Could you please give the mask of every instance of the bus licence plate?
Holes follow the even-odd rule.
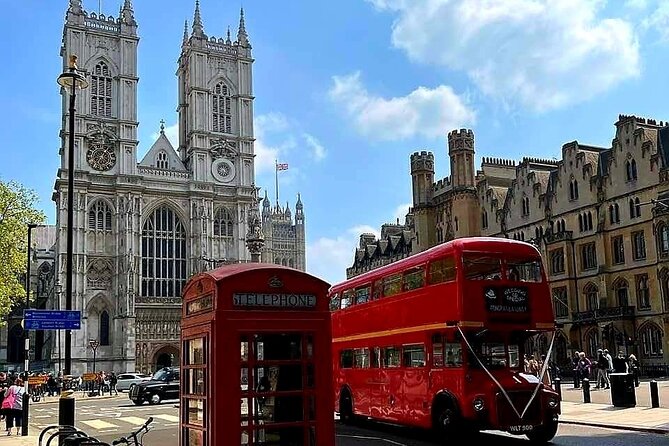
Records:
[[[534,426],[530,425],[514,425],[509,427],[509,432],[520,433],[528,432],[532,430]]]

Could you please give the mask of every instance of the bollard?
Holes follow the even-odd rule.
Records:
[[[22,425],[21,436],[28,436],[29,406],[30,397],[28,392],[24,392],[22,396]]]
[[[655,380],[651,380],[649,384],[650,386],[651,407],[654,408],[658,408],[659,406],[659,400],[658,385],[656,381]]]
[[[575,369],[574,372],[574,376],[573,383],[574,389],[578,389],[580,386],[579,378],[578,373]]]
[[[562,399],[561,390],[561,379],[558,377],[556,377],[553,381],[555,390],[559,397],[559,401],[560,400]]]
[[[584,403],[591,403],[590,386],[589,379],[585,377],[582,381]]]
[[[59,401],[59,419],[58,424],[62,426],[74,426],[75,422],[75,404],[74,391],[70,390],[62,391]],[[59,435],[59,446],[64,446],[64,435]]]

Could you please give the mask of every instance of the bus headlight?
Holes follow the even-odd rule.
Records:
[[[551,408],[556,408],[558,405],[558,400],[554,398],[549,398],[548,401],[548,406]]]
[[[478,412],[482,411],[485,407],[485,403],[483,399],[479,397],[478,397],[473,400],[473,408]]]

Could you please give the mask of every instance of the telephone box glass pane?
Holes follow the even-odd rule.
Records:
[[[255,445],[260,446],[281,445],[300,446],[304,446],[304,432],[302,427],[289,427],[291,428],[273,429],[267,429],[258,431],[258,436],[255,442]]]
[[[191,424],[200,426],[204,426],[205,408],[205,404],[204,400],[187,399],[187,404],[188,424]]]
[[[309,430],[309,446],[315,446],[317,445],[316,440],[316,428],[314,427],[310,427]]]
[[[183,446],[205,446],[204,433],[203,431],[191,428],[185,428],[186,432],[185,436],[186,444]]]
[[[186,379],[186,386],[185,393],[192,395],[206,395],[206,380],[205,369],[185,369]]]
[[[302,356],[302,338],[301,333],[282,333],[280,334],[270,334],[256,335],[254,339],[255,360],[283,360],[300,359]]]
[[[312,421],[316,419],[316,399],[314,395],[308,397],[309,405],[309,415],[308,420]]]
[[[244,362],[248,361],[248,343],[246,339],[246,335],[241,338],[240,347],[241,361]]]
[[[307,383],[307,387],[309,388],[313,388],[315,379],[314,376],[314,368],[313,364],[308,364],[306,365]]]
[[[204,338],[199,338],[197,339],[193,339],[186,341],[187,345],[187,350],[186,365],[199,365],[206,364],[206,358],[204,349],[205,343]]]
[[[313,340],[313,336],[311,335],[307,335],[307,358],[313,358],[313,351],[314,347]]]
[[[267,391],[287,391],[302,390],[302,366],[298,362],[297,364],[286,364],[275,366],[259,366],[254,368],[254,388],[256,392]]]

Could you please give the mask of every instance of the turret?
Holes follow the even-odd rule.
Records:
[[[471,129],[465,129],[451,131],[448,135],[448,146],[451,168],[452,185],[454,189],[471,187],[475,187],[475,180],[474,157],[475,152],[474,145],[474,135]]]
[[[125,0],[123,5],[120,11],[120,18],[124,24],[132,26],[137,26],[134,17],[134,13],[131,0]]]
[[[290,203],[286,202],[286,206],[284,214],[286,218],[290,220],[292,218],[292,214],[290,210],[289,204]]]
[[[303,205],[301,201],[301,196],[298,192],[298,197],[297,199],[296,206],[295,221],[296,225],[303,225],[304,223],[304,218]]]
[[[411,155],[411,169],[413,196],[413,207],[430,206],[433,200],[434,166],[434,156],[431,152],[424,151],[420,152],[416,152]]]
[[[207,37],[204,32],[204,28],[201,17],[200,10],[199,0],[196,0],[192,31],[192,36],[206,39]]]
[[[241,7],[240,14],[240,19],[238,31],[237,36],[237,41],[240,46],[245,47],[251,47],[248,39],[248,35],[245,28],[245,24],[244,11]]]

